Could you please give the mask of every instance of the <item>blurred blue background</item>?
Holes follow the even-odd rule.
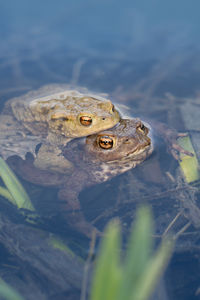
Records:
[[[194,45],[199,37],[200,27],[199,15],[200,7],[200,2],[197,0],[190,1],[184,0],[167,1],[153,0],[144,1],[118,0],[84,0],[86,1],[78,0],[72,1],[66,0],[52,1],[42,0],[29,1],[23,0],[18,1],[10,0],[5,1],[0,1],[0,21],[1,43],[1,55],[8,42],[12,40],[14,48],[10,48],[8,52],[12,53],[18,49],[30,50],[34,43],[38,41],[38,46],[43,47],[42,51],[48,51],[48,49],[54,49],[67,46],[84,51],[92,51],[98,53],[104,52],[113,56],[134,55],[138,58],[149,57],[154,57],[166,54],[170,51],[180,49],[184,46],[189,46]]]
[[[79,83],[86,85],[109,89],[107,82],[112,76],[104,78],[100,75],[108,72],[116,62],[127,62],[130,67],[132,63],[139,63],[144,66],[137,69],[138,74],[142,72],[143,76],[147,76],[146,69],[149,63],[160,60],[169,65],[180,60],[179,65],[191,57],[187,63],[186,73],[190,72],[190,68],[197,70],[200,64],[198,55],[199,51],[199,40],[200,24],[199,20],[200,4],[198,0],[189,1],[185,0],[166,1],[154,0],[143,1],[119,0],[78,0],[72,1],[66,0],[52,1],[54,0],[32,1],[22,0],[18,1],[12,0],[0,1],[0,76],[3,81],[0,85],[0,89],[28,85],[33,87],[39,84],[38,79],[41,83],[52,82],[67,82],[80,70],[87,59],[94,68],[85,68],[85,72],[79,76]],[[130,80],[130,74],[128,74],[115,83],[111,84],[115,85]],[[93,82],[87,82],[88,77],[96,78]],[[100,67],[94,66],[97,61]],[[169,60],[174,57],[173,61]]]

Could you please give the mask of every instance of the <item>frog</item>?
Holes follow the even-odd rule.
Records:
[[[0,154],[6,159],[11,155],[16,154],[24,158],[27,152],[31,152],[35,158],[34,165],[38,168],[45,170],[50,170],[62,173],[70,173],[73,166],[68,160],[64,159],[62,152],[62,148],[72,139],[89,135],[105,129],[111,128],[118,123],[121,117],[119,113],[106,95],[89,92],[86,88],[74,88],[69,85],[63,84],[50,84],[42,87],[37,90],[28,92],[24,95],[12,99],[6,102],[4,109],[0,116],[0,142]],[[36,145],[41,144],[37,152]]]
[[[72,163],[74,167],[71,174],[63,174],[54,171],[38,169],[34,164],[34,156],[28,153],[25,160],[18,156],[9,157],[7,160],[11,168],[26,180],[38,185],[47,186],[54,186],[58,188],[58,198],[65,203],[64,210],[71,213],[67,213],[67,222],[80,232],[89,237],[91,237],[92,232],[99,234],[99,230],[86,221],[80,206],[79,197],[79,193],[87,187],[104,182],[133,168],[140,164],[151,155],[154,147],[150,136],[149,129],[138,117],[131,119],[121,119],[113,128],[90,135],[85,138],[80,138],[72,140],[67,144],[63,150],[63,157]]]

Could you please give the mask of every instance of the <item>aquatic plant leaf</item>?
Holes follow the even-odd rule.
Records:
[[[7,189],[1,186],[0,187],[0,195],[7,199],[8,200],[13,204],[15,205],[15,201],[11,194],[10,193]]]
[[[128,298],[131,300],[144,300],[149,299],[150,296],[154,290],[156,284],[159,280],[168,262],[172,252],[173,246],[173,245],[172,241],[166,240],[165,241],[164,240],[154,256],[152,257],[146,265],[146,267],[138,283],[135,287],[132,292],[132,297]]]
[[[199,172],[198,161],[193,147],[190,139],[189,136],[184,137],[180,138],[179,137],[178,144],[186,150],[194,154],[192,155],[194,156],[189,156],[182,153],[180,153],[180,158],[181,160],[179,162],[180,167],[184,175],[187,182],[190,183],[199,180]]]
[[[105,235],[102,241],[100,252],[96,264],[96,268],[94,272],[93,282],[92,286],[91,295],[91,300],[103,300],[101,299],[107,300],[116,299],[118,292],[120,281],[122,277],[120,266],[120,230],[119,223],[115,220],[109,224],[105,231]]]
[[[72,256],[73,257],[75,257],[75,253],[62,241],[58,238],[54,236],[51,236],[48,241],[49,245],[50,245],[54,248],[59,249],[59,250],[68,254]]]
[[[149,261],[152,250],[152,246],[153,238],[152,240],[153,226],[152,217],[150,211],[147,207],[143,207],[138,211],[135,222],[133,224],[128,244],[124,262],[123,267],[123,273],[124,275],[122,280],[120,292],[118,295],[117,299],[131,299],[132,293],[136,288],[138,286],[138,282],[145,271],[147,265]]]
[[[147,300],[152,293],[160,276],[161,276],[166,266],[172,252],[173,244],[167,240],[163,241],[158,250],[153,255],[153,220],[149,209],[145,207],[139,209],[136,219],[133,226],[127,248],[122,258],[120,255],[120,228],[119,223],[111,222],[108,226],[103,237],[100,251],[96,263],[96,270],[94,271],[94,275],[90,300],[96,300],[104,299],[107,300]]]
[[[27,193],[26,192],[17,178],[8,166],[4,160],[0,157],[0,175],[2,179],[8,190],[12,196],[15,201],[15,205],[19,208],[23,208],[25,209],[34,211],[34,208]]]
[[[18,292],[13,289],[13,288],[8,285],[1,279],[0,280],[0,296],[4,298],[2,299],[11,300],[24,300],[24,298],[18,294]]]

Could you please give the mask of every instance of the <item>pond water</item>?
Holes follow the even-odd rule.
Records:
[[[89,0],[72,2],[59,0],[59,6],[53,1],[18,2],[10,0],[0,4],[0,110],[8,99],[18,96],[47,84],[56,83],[61,84],[66,83],[87,88],[98,93],[108,93],[113,103],[119,106],[125,115],[138,118],[151,124],[151,134],[155,150],[152,155],[139,166],[106,182],[83,187],[79,195],[81,211],[88,222],[92,224],[101,231],[112,217],[120,217],[125,238],[134,218],[136,208],[142,203],[148,203],[152,208],[155,221],[155,242],[160,241],[161,236],[176,216],[181,214],[170,230],[170,234],[176,234],[189,224],[187,229],[178,239],[172,260],[167,270],[164,282],[166,299],[199,299],[199,284],[198,273],[200,265],[198,207],[200,197],[198,188],[185,183],[178,168],[178,163],[168,151],[168,146],[164,141],[162,136],[157,136],[160,121],[180,132],[188,131],[193,139],[195,149],[199,155],[199,110],[200,106],[199,89],[200,68],[199,43],[199,1],[193,1],[193,5],[186,1],[169,1],[163,4],[155,0],[146,1],[131,1],[111,0],[93,1]],[[8,283],[15,288],[27,299],[79,299],[83,272],[83,262],[78,259],[73,260],[48,245],[52,235],[65,242],[76,255],[86,259],[89,249],[89,239],[67,223],[67,214],[62,211],[58,197],[58,188],[52,186],[46,187],[32,183],[20,177],[22,183],[41,217],[36,225],[27,224],[21,214],[9,203],[1,197],[1,225],[4,230],[0,237],[0,276]],[[188,275],[188,266],[192,271]],[[159,299],[165,299],[163,294]]]

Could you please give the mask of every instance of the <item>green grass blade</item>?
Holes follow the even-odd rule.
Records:
[[[156,253],[150,261],[146,266],[145,270],[139,281],[137,286],[133,289],[132,294],[131,300],[144,300],[148,299],[154,290],[156,285],[159,280],[161,275],[162,275],[171,255],[173,247],[173,243],[168,240],[163,242]]]
[[[54,236],[51,236],[48,240],[48,244],[52,246],[54,248],[59,249],[59,250],[68,254],[72,256],[73,257],[75,257],[75,255],[73,251],[62,241],[58,238]]]
[[[16,203],[14,199],[10,193],[7,189],[1,186],[0,187],[0,195],[7,199],[8,200],[13,204],[15,205],[15,203]]]
[[[96,268],[94,272],[93,282],[92,286],[91,295],[91,300],[107,300],[116,299],[118,291],[121,278],[120,261],[120,251],[119,253],[120,245],[120,230],[118,222],[115,221],[110,223],[105,231],[105,235],[102,241],[101,249],[96,263]]]
[[[125,258],[123,272],[124,275],[122,281],[120,292],[117,299],[131,299],[132,292],[138,285],[138,281],[143,273],[150,258],[152,250],[152,236],[153,228],[152,219],[151,215],[150,210],[145,207],[141,207],[143,208],[139,209],[136,217],[136,221],[133,224],[130,238],[128,243],[126,256]]]
[[[28,195],[20,183],[17,178],[8,166],[4,160],[0,157],[0,177],[1,175],[3,181],[7,188],[10,193],[15,201],[15,205],[16,204],[18,208],[22,208],[34,211],[34,208],[32,204]]]
[[[4,280],[0,279],[0,296],[7,300],[24,300],[24,298],[17,293],[19,292],[17,292],[3,281]]]
[[[121,245],[120,236],[120,227],[118,223],[112,223],[108,226],[102,241],[101,247],[95,270],[91,293],[91,300],[147,300],[154,290],[156,285],[166,266],[172,252],[173,245],[171,241],[167,240],[163,241],[161,245],[156,252],[153,252],[153,220],[149,209],[145,207],[139,209],[131,232],[124,260],[120,256],[120,249]]]

